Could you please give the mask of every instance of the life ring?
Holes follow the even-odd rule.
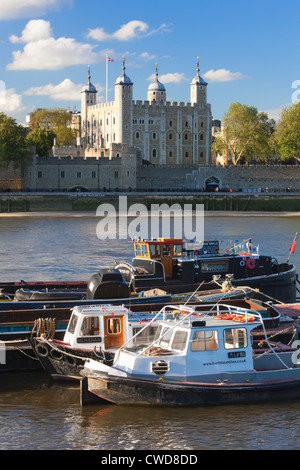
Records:
[[[254,258],[248,258],[246,262],[246,267],[249,269],[254,269],[256,267],[256,263]]]
[[[234,315],[233,321],[240,322],[251,322],[255,320],[255,317],[253,316],[246,316],[248,317],[241,315],[236,315],[235,317]]]
[[[217,315],[216,314],[215,319],[222,320],[231,320],[236,316],[232,314],[230,314],[226,313],[228,314],[223,314]]]
[[[242,260],[240,262],[240,266],[242,267],[246,265],[244,264],[246,264],[244,260]]]
[[[42,344],[38,343],[35,349],[38,355],[44,358],[45,358],[49,355],[49,351],[47,345]]]
[[[51,349],[49,355],[51,358],[57,361],[61,361],[63,358],[63,354],[62,352],[55,349]]]

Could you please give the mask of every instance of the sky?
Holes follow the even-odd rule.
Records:
[[[231,103],[238,102],[251,106],[268,113],[269,117],[277,119],[282,108],[289,106],[300,97],[299,41],[300,0],[226,0],[154,0],[150,2],[138,0],[115,0],[111,1],[93,0],[0,0],[0,111],[14,118],[19,124],[25,124],[27,114],[38,108],[62,108],[80,111],[80,92],[87,79],[89,64],[91,69],[91,80],[98,90],[97,102],[105,102],[107,89],[108,101],[114,101],[114,82],[121,75],[124,55],[126,63],[126,73],[134,83],[133,100],[147,100],[147,87],[152,82],[157,63],[159,79],[166,87],[167,101],[190,102],[190,83],[196,74],[197,56],[200,62],[200,75],[208,82],[207,94],[214,119],[221,119]],[[107,54],[113,61],[106,62]]]

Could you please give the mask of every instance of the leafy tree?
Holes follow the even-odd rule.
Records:
[[[271,136],[275,125],[274,121],[269,119],[267,114],[263,112],[259,113],[256,107],[244,105],[238,103],[234,103],[229,106],[228,112],[223,116],[223,122],[222,139],[232,159],[232,163],[235,165],[241,161],[245,161],[252,157],[259,159],[264,159],[272,153],[272,143]]]
[[[73,129],[71,129],[72,114],[66,110],[58,108],[51,109],[43,108],[35,111],[31,116],[30,127],[32,131],[39,128],[50,129],[56,134],[57,140],[57,145],[71,145],[72,141],[76,135],[76,131]]]
[[[36,128],[28,134],[27,139],[28,144],[36,147],[36,151],[39,156],[44,156],[48,157],[50,152],[53,145],[54,139],[56,135],[53,130],[49,129],[41,128]]]
[[[12,162],[14,169],[19,168],[22,170],[32,161],[32,154],[29,148],[26,138],[26,129],[22,126],[17,124],[13,118],[9,117],[3,113],[0,113],[0,166],[6,167]]]
[[[283,160],[288,160],[295,159],[300,161],[300,102],[296,102],[290,107],[283,109],[275,131],[275,141],[278,147],[278,151],[280,155]]]

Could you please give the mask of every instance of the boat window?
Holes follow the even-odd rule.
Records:
[[[188,335],[186,331],[181,331],[179,330],[175,332],[172,343],[171,348],[176,350],[183,351],[185,348],[187,340]]]
[[[150,254],[151,258],[155,258],[160,257],[160,245],[158,245],[150,244],[149,247],[150,250]]]
[[[164,243],[163,248],[163,256],[166,257],[170,256],[170,245],[165,245]]]
[[[78,319],[78,317],[76,314],[72,314],[71,319],[70,319],[67,331],[72,334],[74,333],[77,323]]]
[[[142,256],[144,257],[148,257],[148,246],[146,244],[142,244],[141,246],[142,250]]]
[[[172,332],[169,327],[165,327],[161,330],[161,334],[160,335],[156,335],[156,338],[160,338],[158,337],[164,335],[161,339],[158,344],[163,347],[168,347],[169,345],[170,340],[172,333]]]
[[[141,248],[141,244],[136,244],[135,247],[135,252],[136,256],[141,256],[142,253]]]
[[[145,329],[138,334],[132,341],[132,345],[148,344],[153,342],[154,340],[155,335],[157,327],[156,326],[154,327],[150,325],[148,325]],[[132,331],[132,335],[134,336],[135,335],[144,327],[143,322],[140,327],[134,327]]]
[[[230,349],[245,348],[247,347],[247,330],[244,328],[229,328],[224,330],[224,345],[226,349]]]
[[[99,317],[97,316],[87,316],[83,318],[83,319],[81,327],[79,334],[81,336],[99,336]]]
[[[180,244],[178,244],[173,246],[173,256],[178,257],[182,256],[182,245]]]
[[[198,351],[217,350],[218,348],[218,335],[216,330],[203,330],[199,331],[195,331],[193,336],[191,348],[192,351]]]
[[[111,318],[107,319],[107,330],[108,334],[120,334],[121,330],[121,322],[119,318]]]

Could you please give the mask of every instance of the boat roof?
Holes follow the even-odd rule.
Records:
[[[122,305],[108,305],[104,304],[106,305],[91,305],[79,306],[75,306],[73,310],[73,313],[75,313],[83,315],[94,315],[92,316],[99,315],[127,315],[131,313],[131,311]]]

